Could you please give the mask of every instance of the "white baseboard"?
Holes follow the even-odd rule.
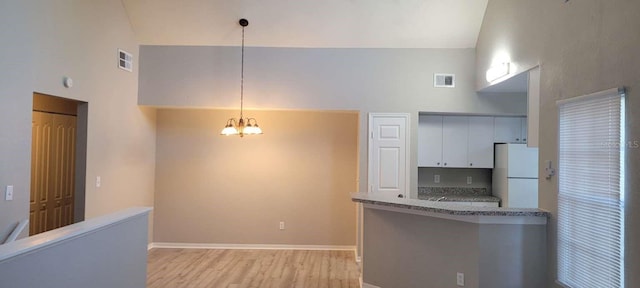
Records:
[[[276,244],[230,244],[208,243],[181,243],[159,242],[153,242],[148,245],[148,249],[157,248],[191,249],[234,249],[257,250],[321,250],[326,251],[330,250],[349,251],[355,251],[356,247],[352,246],[324,245],[298,245]]]
[[[381,288],[381,287],[366,283],[362,283],[361,287],[364,288]]]

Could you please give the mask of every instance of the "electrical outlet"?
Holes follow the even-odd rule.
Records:
[[[8,201],[12,201],[13,199],[14,186],[10,185],[9,185],[7,186],[6,187],[5,196],[5,200]]]
[[[434,183],[440,183],[440,175],[434,175]]]
[[[472,176],[467,176],[467,184],[472,184]]]
[[[458,272],[457,275],[456,281],[458,286],[464,286],[464,273],[462,273]]]
[[[285,228],[285,223],[286,222],[283,221],[279,222],[279,228],[280,230],[284,230]]]

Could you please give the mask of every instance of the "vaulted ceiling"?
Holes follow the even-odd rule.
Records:
[[[250,23],[246,30],[246,46],[277,47],[302,47],[347,48],[365,47],[376,48],[471,48],[475,47],[488,0],[122,0],[138,39],[142,45],[183,45],[238,46],[241,38],[240,27],[237,22],[241,18],[247,18]]]

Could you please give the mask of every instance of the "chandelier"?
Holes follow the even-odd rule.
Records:
[[[255,118],[244,118],[243,113],[243,95],[244,73],[244,31],[245,27],[249,24],[248,20],[244,19],[240,19],[239,23],[242,27],[242,50],[241,57],[241,81],[240,94],[241,98],[240,105],[240,116],[237,121],[236,118],[231,118],[227,120],[225,127],[221,130],[221,135],[239,135],[241,138],[245,135],[250,135],[263,134],[261,128],[259,127]]]

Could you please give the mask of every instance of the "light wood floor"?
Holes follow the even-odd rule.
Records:
[[[164,287],[178,288],[183,287],[247,288],[252,287],[266,288],[270,287],[277,288],[289,287],[312,288],[338,288],[359,287],[360,272],[352,251],[319,251],[297,250],[231,250],[201,249],[153,249],[149,251],[148,262],[147,288]]]

